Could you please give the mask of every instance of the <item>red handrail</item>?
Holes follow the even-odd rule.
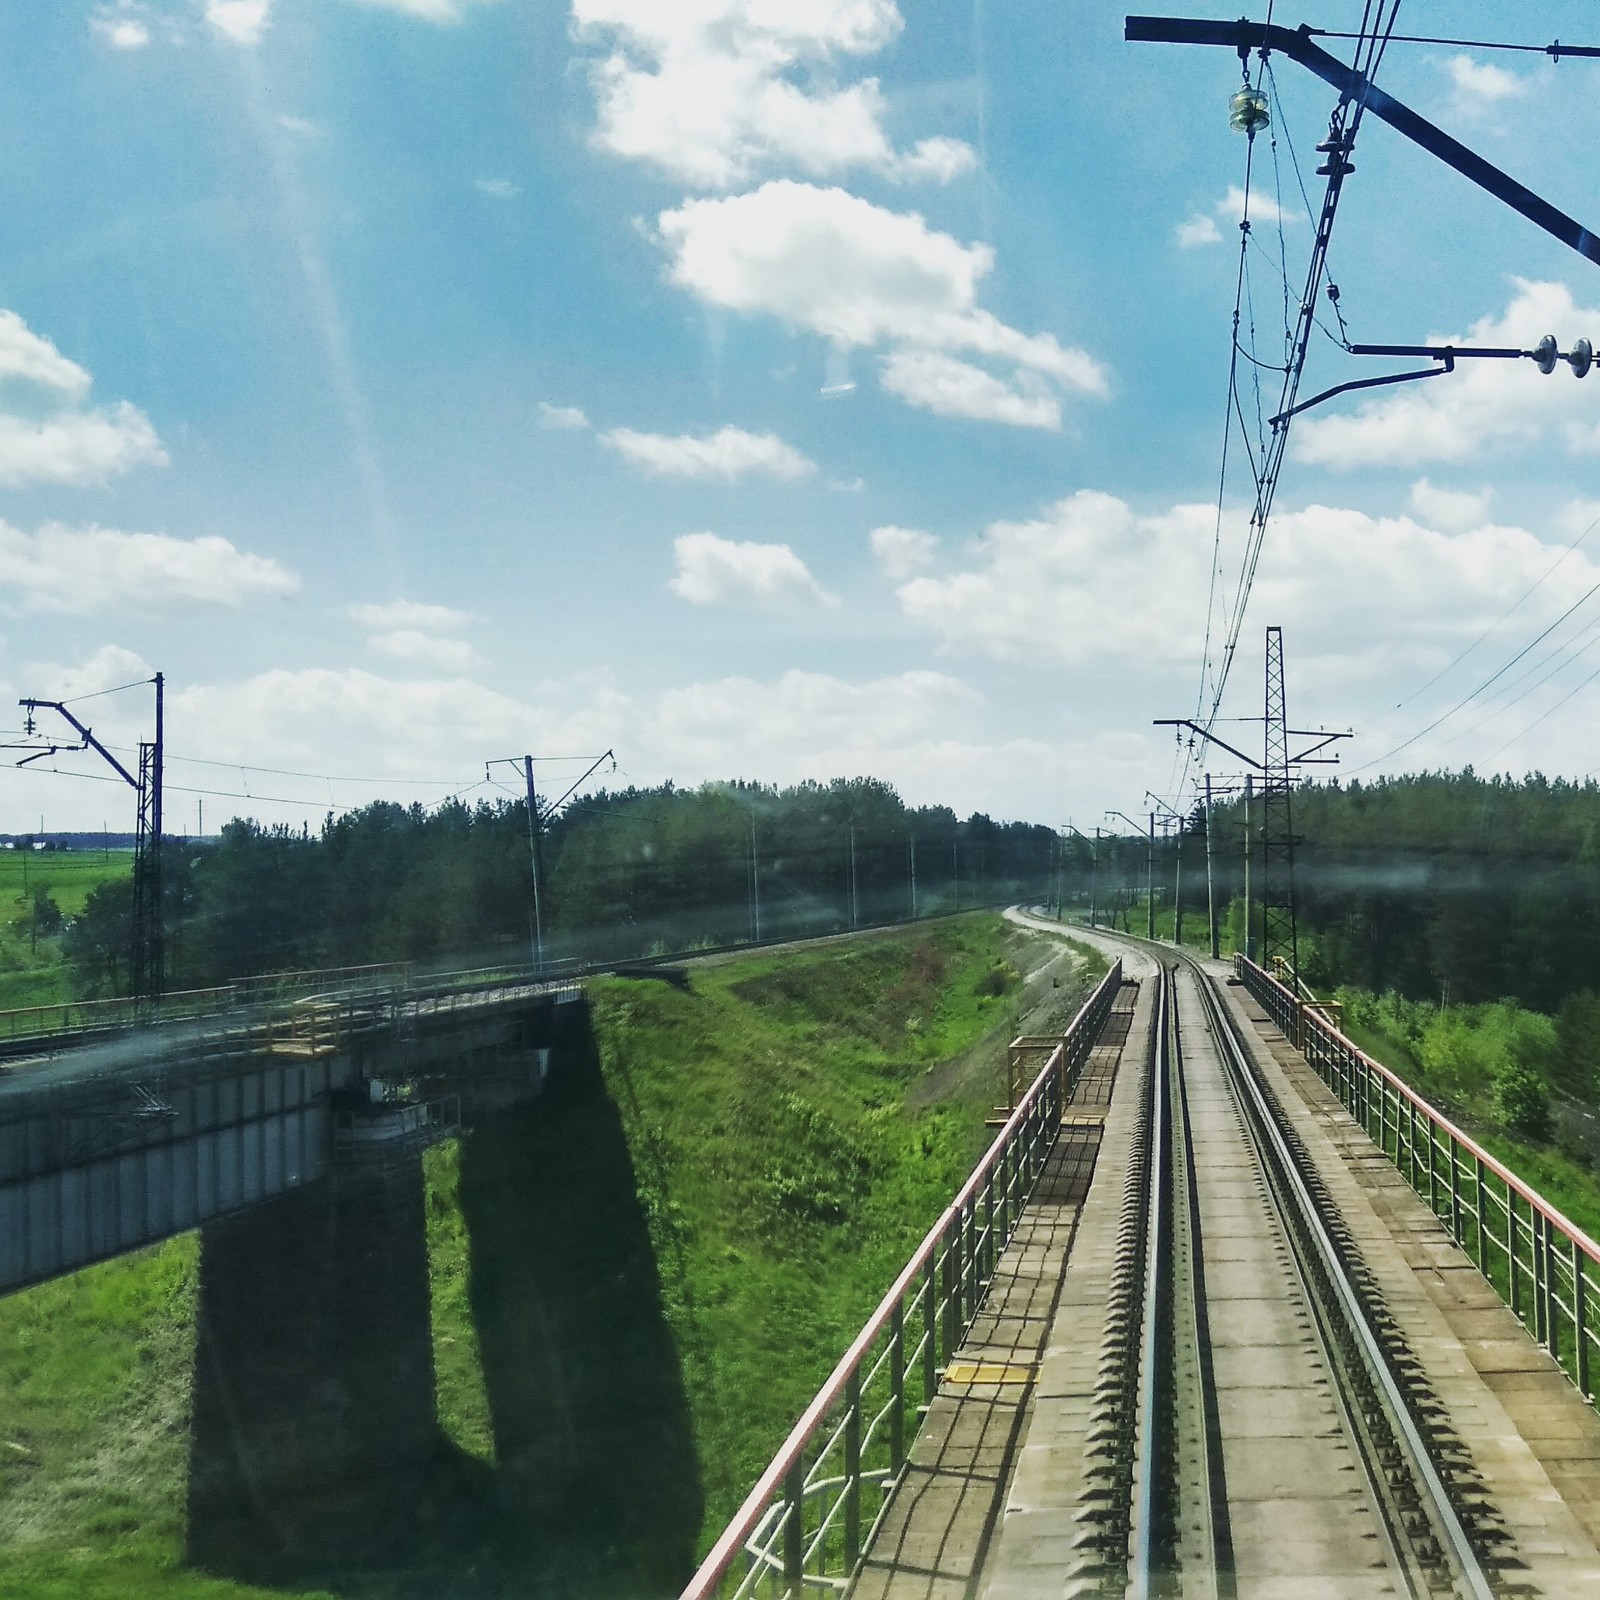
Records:
[[[1593,1261],[1600,1265],[1600,1245],[1457,1125],[1411,1088],[1403,1079],[1358,1046],[1322,1016],[1313,1012],[1309,1019],[1313,1026],[1330,1036],[1334,1042],[1395,1088],[1413,1107],[1445,1132],[1528,1204],[1580,1248]],[[1290,1004],[1310,1013],[1314,1008],[1296,1000],[1291,991],[1257,964],[1241,955],[1235,957],[1242,972],[1248,968],[1261,982],[1275,989]]]
[[[708,1600],[751,1536],[781,1485],[844,1392],[852,1375],[888,1325],[905,1294],[937,1250],[941,1239],[1014,1137],[1062,1059],[1067,1044],[1110,986],[1121,984],[1121,963],[1116,961],[1080,1009],[1045,1064],[957,1195],[939,1216],[803,1414],[680,1596],[680,1600]]]

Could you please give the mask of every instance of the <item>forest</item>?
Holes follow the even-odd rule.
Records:
[[[1302,976],[1314,985],[1348,985],[1442,1005],[1512,999],[1527,1008],[1554,1013],[1568,995],[1600,985],[1600,784],[1544,778],[1479,777],[1470,767],[1458,773],[1426,773],[1362,782],[1309,784],[1293,792],[1294,878]],[[1098,841],[1100,902],[1142,933],[1148,840],[1125,835]],[[1244,892],[1246,821],[1242,801],[1232,798],[1212,806],[1210,844],[1219,915],[1239,922]],[[1186,941],[1203,927],[1207,911],[1205,814],[1197,807],[1185,820],[1181,841]],[[1071,896],[1084,903],[1092,888],[1093,847],[1076,836],[1064,845]],[[1156,842],[1155,880],[1159,905],[1172,906],[1180,843],[1176,834]],[[1257,798],[1250,821],[1255,893],[1261,890],[1261,802]]]
[[[447,804],[433,811],[379,802],[326,820],[318,834],[235,819],[213,840],[167,842],[163,856],[168,990],[202,987],[264,972],[402,960],[440,968],[532,959],[537,854],[538,930],[546,962],[624,959],[669,950],[830,932],[1045,894],[1056,862],[1056,836],[1049,827],[905,805],[890,785],[867,778],[778,788],[748,783],[627,789],[594,794],[540,819],[531,837],[526,803]],[[76,990],[82,996],[121,994],[125,985],[132,889],[122,878],[96,888],[62,935]]]

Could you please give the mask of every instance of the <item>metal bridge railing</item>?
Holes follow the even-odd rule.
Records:
[[[1381,1064],[1361,1050],[1312,1005],[1300,1000],[1256,964],[1236,955],[1235,970],[1243,984],[1425,1202],[1539,1345],[1552,1355],[1588,1402],[1596,1403],[1592,1374],[1600,1343],[1600,1246],[1527,1184]]]
[[[1062,1112],[1121,984],[1121,961],[1115,963],[1081,1009],[965,1184],[928,1233],[803,1415],[683,1593],[682,1600],[800,1595],[803,1589],[846,1589],[905,1469],[918,1423],[936,1394],[941,1366],[955,1356],[984,1299],[999,1260],[1059,1133]]]

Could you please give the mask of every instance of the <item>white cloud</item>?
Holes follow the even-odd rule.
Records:
[[[1486,522],[1493,492],[1490,488],[1476,493],[1443,489],[1433,484],[1424,476],[1411,485],[1409,504],[1416,517],[1427,526],[1455,532],[1467,531]]]
[[[1010,383],[969,362],[935,351],[902,348],[883,357],[880,368],[883,387],[900,398],[941,415],[1002,422],[1013,425],[1054,429],[1060,427],[1060,402],[1040,377],[1023,371]]]
[[[680,536],[673,542],[677,571],[667,587],[681,598],[695,605],[752,604],[762,606],[793,604],[837,605],[837,599],[821,587],[789,545],[725,540],[709,532]]]
[[[1524,93],[1528,87],[1527,79],[1496,65],[1476,62],[1467,54],[1458,54],[1445,60],[1442,64],[1452,83],[1456,110],[1469,114],[1480,113]]]
[[[102,5],[91,19],[91,29],[111,48],[122,51],[134,51],[147,47],[151,40],[151,34],[144,6],[123,0],[120,4]]]
[[[995,264],[992,249],[930,229],[920,214],[892,212],[839,189],[776,179],[747,194],[723,199],[692,200],[659,216],[659,235],[670,257],[670,280],[710,304],[745,313],[766,313],[829,340],[836,350],[887,344],[903,351],[981,356],[1013,367],[1012,391],[1029,395],[1020,373],[1037,373],[1065,388],[1098,395],[1107,392],[1106,372],[1091,356],[1046,334],[1025,335],[977,305],[977,287]],[[903,398],[928,406],[938,399],[952,411],[951,391],[974,381],[939,365],[911,360],[888,368]],[[1037,409],[1013,406],[1004,420],[1039,426]]]
[[[347,613],[359,626],[376,631],[391,630],[427,630],[431,632],[454,632],[467,625],[472,620],[471,613],[437,604],[400,600],[390,602],[357,604],[349,607]]]
[[[479,178],[474,180],[474,187],[480,192],[492,198],[501,199],[512,199],[521,192],[519,186],[511,180],[504,178]]]
[[[839,85],[836,71],[842,59],[872,55],[897,37],[904,22],[893,0],[818,0],[786,5],[767,0],[701,0],[667,5],[658,0],[573,0],[574,35],[607,51],[589,64],[597,106],[596,146],[624,158],[643,161],[682,181],[703,188],[731,188],[777,167],[821,177],[859,168],[876,171],[892,179],[950,181],[976,164],[970,145],[945,136],[921,140],[908,154],[896,151],[883,127],[885,101],[876,77]]]
[[[146,414],[124,400],[109,407],[82,409],[92,384],[89,372],[62,354],[50,340],[33,332],[15,311],[0,310],[0,487],[30,483],[99,484],[140,464],[166,465],[168,458]]]
[[[600,435],[601,442],[651,474],[687,478],[718,478],[731,481],[750,474],[760,474],[791,482],[813,473],[816,463],[772,433],[755,434],[730,425],[706,436],[649,434],[626,428],[613,429]]]
[[[1085,489],[1045,508],[1035,519],[992,523],[965,569],[942,576],[912,576],[896,591],[903,611],[948,650],[1014,660],[1053,657],[1070,664],[1161,674],[1190,670],[1201,656],[1215,508],[1197,503],[1142,514],[1114,496]],[[1252,601],[1252,617],[1284,626],[1298,664],[1314,664],[1328,684],[1382,686],[1436,669],[1499,616],[1509,595],[1533,584],[1551,563],[1553,548],[1523,528],[1488,525],[1448,533],[1405,516],[1375,517],[1346,508],[1314,505],[1276,514]],[[1527,626],[1556,613],[1574,592],[1600,580],[1600,566],[1573,555],[1562,594],[1541,589],[1526,610]],[[1224,524],[1224,570],[1230,570],[1243,543],[1244,517],[1231,511]]]
[[[539,426],[543,428],[564,431],[586,430],[590,424],[585,412],[579,407],[557,405],[541,400],[538,404]]]
[[[1205,213],[1197,213],[1175,226],[1174,235],[1178,248],[1189,249],[1220,243],[1222,236],[1214,219]]]
[[[75,666],[38,662],[30,663],[27,669],[30,680],[40,686],[35,692],[42,698],[53,698],[67,701],[152,677],[155,671],[144,658],[125,647],[109,644],[99,648],[85,661]],[[103,720],[97,715],[97,725]]]
[[[239,607],[250,601],[288,597],[300,591],[300,579],[274,560],[239,550],[221,536],[181,539],[162,534],[134,533],[95,526],[73,528],[51,523],[30,534],[0,522],[0,592],[18,593],[24,610],[81,614],[117,609],[167,608],[179,602]]]
[[[477,651],[466,641],[444,638],[412,629],[403,629],[372,636],[367,641],[367,649],[390,658],[415,663],[420,666],[454,672],[466,672],[482,661]]]
[[[48,482],[79,485],[100,483],[142,464],[165,465],[169,459],[146,415],[126,401],[86,412],[68,412],[40,421],[0,414],[0,485],[12,486],[33,482]]]
[[[284,114],[277,117],[277,124],[286,131],[299,137],[312,138],[319,136],[322,130],[318,124],[306,118],[295,115]]]
[[[33,332],[16,312],[0,308],[0,382],[8,386],[20,384],[45,390],[67,402],[82,402],[92,385],[87,370],[63,355],[49,339]]]
[[[205,0],[204,14],[206,22],[220,35],[241,46],[253,46],[260,42],[270,19],[274,0]]]
[[[1180,249],[1193,249],[1221,243],[1223,235],[1218,225],[1219,220],[1235,227],[1245,219],[1247,195],[1243,188],[1232,184],[1223,197],[1214,204],[1210,212],[1197,212],[1176,226],[1173,236]],[[1263,191],[1258,190],[1248,196],[1249,215],[1253,223],[1272,224],[1294,224],[1304,220],[1303,214],[1296,209],[1282,209],[1274,199]]]
[[[869,538],[872,552],[885,574],[894,581],[907,578],[934,559],[938,549],[938,542],[934,535],[922,530],[889,525],[872,529]]]
[[[1293,452],[1302,461],[1338,468],[1372,465],[1410,466],[1428,462],[1476,461],[1486,453],[1540,445],[1554,436],[1575,452],[1600,451],[1600,423],[1595,422],[1597,387],[1593,376],[1576,384],[1565,365],[1546,377],[1529,361],[1470,360],[1459,363],[1455,372],[1415,383],[1349,413],[1313,414],[1297,422]],[[1515,279],[1515,293],[1505,312],[1483,318],[1462,335],[1434,335],[1425,342],[1532,348],[1543,334],[1554,333],[1564,350],[1575,337],[1600,338],[1600,309],[1576,305],[1566,285]]]

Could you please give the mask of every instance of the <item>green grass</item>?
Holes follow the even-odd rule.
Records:
[[[636,1288],[596,1284],[588,1251],[633,1211],[664,1334],[603,1336],[591,1366],[627,1396],[629,1372],[609,1368],[610,1352],[664,1351],[679,1373],[700,1497],[700,1547],[718,1531],[983,1146],[1003,1042],[1015,1024],[1030,939],[984,913],[893,934],[698,967],[687,994],[656,982],[605,981],[591,988],[604,1095],[561,1113],[559,1093],[523,1112],[532,1138],[502,1137],[492,1162],[453,1142],[428,1153],[425,1170],[436,1401],[442,1434],[494,1490],[487,1504],[505,1530],[483,1541],[530,1538],[497,1448],[497,1426],[543,1415],[552,1338],[592,1337],[596,1309],[637,1304]],[[194,1571],[182,1565],[199,1239],[190,1235],[0,1301],[0,1596],[232,1600],[325,1594],[310,1586],[263,1589]],[[637,1589],[505,1583],[506,1569],[449,1546],[447,1575],[350,1574],[336,1585],[341,1595],[629,1594]],[[1041,992],[1067,1009],[1104,963],[1082,948],[1075,976]],[[608,1118],[617,1145],[603,1180],[584,1134],[603,1131]],[[589,1235],[562,1216],[562,1200],[584,1209]]]
[[[129,876],[133,867],[131,850],[36,851],[0,850],[0,1010],[50,1004],[71,997],[70,973],[62,957],[60,937],[34,937],[31,916],[34,894],[44,888],[67,920],[79,913],[92,890],[104,882]]]
[[[1007,974],[1015,950],[999,919],[982,914],[920,931],[817,951],[741,961],[697,976],[691,994],[614,981],[591,990],[605,1070],[623,1117],[664,1278],[666,1309],[677,1338],[704,1476],[706,1511],[703,1543],[724,1524],[909,1253],[967,1173],[984,1145],[996,1081],[985,1072],[967,1080],[949,1100],[912,1111],[906,1103],[935,1065],[964,1050],[1012,1012],[991,973]]]
[[[1554,1144],[1517,1135],[1499,1120],[1493,1090],[1493,1072],[1508,1053],[1547,1048],[1551,1019],[1504,1003],[1458,1008],[1442,1017],[1434,1007],[1344,988],[1338,993],[1347,1006],[1342,1030],[1361,1048],[1387,1066],[1592,1237],[1600,1233],[1600,1178],[1592,1163]]]

